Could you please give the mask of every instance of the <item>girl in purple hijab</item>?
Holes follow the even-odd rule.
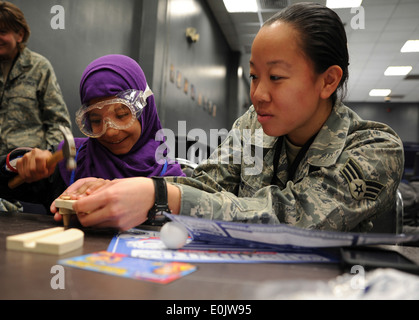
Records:
[[[77,125],[88,138],[75,138],[77,168],[71,172],[67,170],[65,161],[60,162],[57,166],[47,167],[46,163],[51,156],[51,151],[36,149],[17,149],[8,154],[0,157],[0,192],[1,198],[43,204],[48,211],[50,205],[67,187],[80,178],[91,177],[112,180],[116,178],[162,176],[184,176],[179,164],[156,151],[167,150],[166,146],[159,147],[163,142],[155,136],[162,127],[157,112],[154,98],[141,67],[131,58],[121,55],[107,55],[95,60],[87,66],[82,76],[80,86],[80,94],[82,106],[76,113]],[[27,182],[14,189],[8,188],[8,181],[18,174]],[[57,148],[62,148],[63,142]]]
[[[102,131],[103,135],[93,138],[76,138],[77,158],[77,168],[74,173],[66,170],[64,162],[59,164],[61,174],[67,185],[83,177],[97,177],[107,179],[141,176],[145,177],[158,176],[183,176],[182,170],[179,165],[173,161],[156,161],[156,157],[163,158],[156,155],[156,151],[162,142],[155,140],[156,134],[162,127],[157,112],[154,97],[148,87],[144,73],[136,61],[126,56],[120,55],[107,55],[96,60],[89,64],[82,75],[80,86],[80,97],[83,105],[79,111],[78,115],[87,110],[95,110],[94,105],[102,103],[110,98],[120,97],[121,93],[136,90],[148,96],[143,100],[147,103],[136,110],[138,115],[138,123],[134,123],[129,128],[118,130],[118,125],[110,125]],[[82,132],[90,136],[90,123],[87,127],[84,122],[80,122],[78,117],[78,125]],[[89,117],[89,113],[85,112],[85,119]]]

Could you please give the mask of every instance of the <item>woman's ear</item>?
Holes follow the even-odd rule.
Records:
[[[336,90],[337,89],[342,77],[343,73],[342,69],[337,65],[333,65],[328,68],[322,75],[323,79],[323,84],[321,92],[321,98],[326,99],[328,99]]]
[[[16,33],[15,39],[18,44],[22,43],[25,33],[24,29],[23,28],[19,28],[21,29],[17,32]]]

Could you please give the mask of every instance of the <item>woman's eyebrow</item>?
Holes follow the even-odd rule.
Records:
[[[288,69],[292,68],[291,67],[291,64],[282,59],[278,59],[278,60],[269,61],[266,63],[268,66],[277,65],[281,65]],[[250,60],[249,62],[250,66],[254,66],[254,63]]]
[[[288,69],[290,69],[292,65],[287,62],[281,59],[277,59],[279,60],[275,60],[267,62],[267,65],[278,65],[278,64],[283,66]]]

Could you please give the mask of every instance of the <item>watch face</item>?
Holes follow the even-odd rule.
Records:
[[[147,222],[153,226],[161,226],[166,223],[166,222],[170,220],[164,215],[163,216],[162,212],[158,212],[154,218],[155,219],[151,219]]]

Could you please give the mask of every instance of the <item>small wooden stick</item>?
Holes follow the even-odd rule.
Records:
[[[59,199],[55,199],[55,205],[58,209],[59,207],[59,212],[63,217],[63,219],[64,229],[67,230],[70,224],[71,216],[72,214],[76,214],[76,213],[72,208],[73,203],[77,200],[70,200],[70,197],[64,196]]]

